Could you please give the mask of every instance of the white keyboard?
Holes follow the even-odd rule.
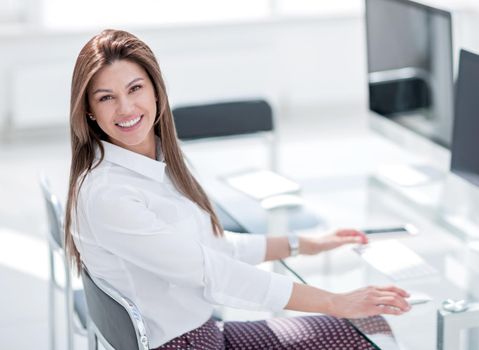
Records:
[[[427,277],[437,275],[437,270],[427,263],[417,254],[409,248],[395,240],[385,240],[370,243],[366,245],[357,246],[353,248],[363,259],[373,267],[386,275],[395,281]]]

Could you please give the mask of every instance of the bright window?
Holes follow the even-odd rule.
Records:
[[[150,26],[164,24],[207,22],[214,22],[263,18],[270,14],[270,0],[152,0],[137,0],[133,1],[117,0],[88,0],[76,1],[54,0],[44,0],[43,22],[47,27],[58,28],[76,28],[130,26]]]
[[[281,17],[313,16],[317,15],[328,16],[342,15],[361,12],[363,0],[138,0],[132,1],[118,0],[0,0],[0,23],[39,23],[48,28],[57,29],[81,29],[130,26],[139,27],[195,23],[212,23],[276,18]]]

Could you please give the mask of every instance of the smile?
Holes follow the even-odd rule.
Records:
[[[139,123],[143,116],[144,115],[141,115],[137,117],[128,121],[117,123],[114,124],[118,126],[119,126],[122,128],[130,128],[134,126]]]

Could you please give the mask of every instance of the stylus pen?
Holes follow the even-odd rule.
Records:
[[[408,231],[405,227],[401,226],[399,227],[390,227],[386,228],[368,229],[361,230],[366,234],[379,234],[384,233],[403,232],[408,232]]]

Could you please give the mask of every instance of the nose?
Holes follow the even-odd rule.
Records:
[[[134,110],[134,106],[133,101],[132,101],[127,97],[129,96],[119,96],[117,100],[118,101],[117,108],[117,112],[118,116],[129,116],[133,114]]]

